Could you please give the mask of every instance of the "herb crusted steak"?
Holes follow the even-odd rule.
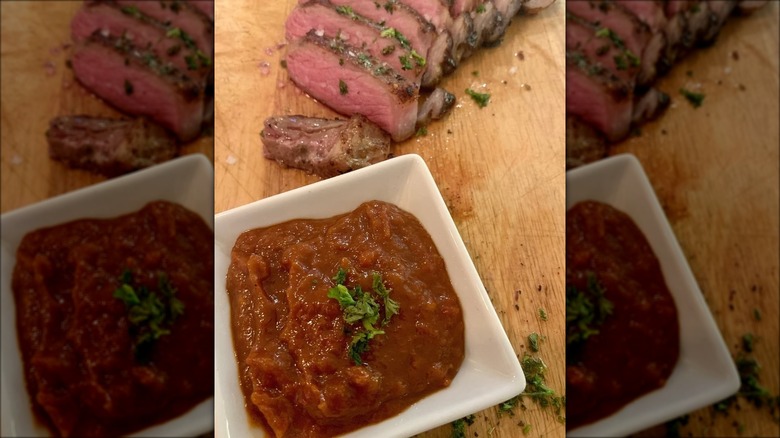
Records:
[[[714,1],[692,0],[659,1],[649,0],[583,0],[566,2],[567,118],[590,126],[609,142],[616,142],[623,139],[631,132],[631,128],[657,116],[670,104],[669,96],[651,86],[658,76],[667,72],[676,61],[694,48],[712,43],[727,18],[733,11],[748,12],[761,6],[765,1],[750,2],[737,0],[720,0]],[[599,144],[602,140],[596,137],[579,140],[567,132],[567,162],[580,164],[600,158],[589,148],[582,148],[582,144]],[[578,134],[589,135],[588,129],[577,129]]]
[[[213,94],[213,22],[205,12],[209,8],[197,0],[190,2],[178,0],[148,1],[116,0],[87,0],[71,22],[71,33],[75,44],[70,62],[77,81],[112,106],[129,115],[147,117],[169,130],[182,142],[191,141],[199,135],[203,122],[211,117]]]
[[[535,13],[551,4],[554,0],[395,0],[378,1],[358,0],[300,0],[286,21],[286,35],[289,42],[286,64],[290,79],[306,93],[339,113],[349,117],[361,115],[388,133],[393,141],[403,141],[412,136],[418,127],[443,116],[454,106],[454,95],[436,86],[443,76],[452,72],[462,60],[480,47],[498,43],[512,18],[519,13]],[[285,148],[269,147],[268,138],[263,136],[266,157],[292,167],[302,167],[298,161],[292,160],[285,154],[275,155],[277,150],[289,150],[296,145],[288,144]],[[308,167],[301,168],[323,176],[327,173]]]

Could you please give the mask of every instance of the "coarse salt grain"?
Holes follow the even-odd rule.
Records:
[[[514,66],[509,69],[509,74],[512,75],[516,74],[518,70],[518,67],[516,66]]]
[[[227,165],[234,165],[238,160],[236,157],[231,154],[230,156],[229,154],[225,161]]]

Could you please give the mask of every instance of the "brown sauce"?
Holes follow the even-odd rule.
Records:
[[[581,291],[588,289],[588,277],[594,275],[602,287],[604,296],[614,305],[612,311],[598,328],[599,333],[591,336],[582,342],[567,346],[567,427],[571,429],[597,421],[614,413],[630,402],[647,393],[664,386],[679,357],[679,323],[674,301],[667,287],[658,261],[644,235],[628,215],[606,204],[593,201],[586,201],[577,204],[566,212],[566,268],[567,302],[571,286]],[[567,336],[571,328],[567,318]]]
[[[16,308],[16,321],[27,386],[36,416],[57,436],[121,436],[176,417],[213,395],[213,232],[198,215],[176,204],[159,201],[148,204],[138,212],[111,219],[84,219],[30,232],[23,239],[18,249],[12,284]],[[126,305],[112,295],[120,285],[120,277],[125,270],[132,272],[136,286],[157,289],[160,274],[164,273],[185,309],[170,327],[170,334],[158,338],[144,363],[137,360]]]
[[[456,374],[464,357],[464,326],[460,302],[451,285],[444,263],[431,238],[415,217],[391,204],[375,201],[362,205],[352,212],[327,219],[311,220],[302,219],[244,232],[236,241],[227,277],[227,289],[231,305],[232,329],[241,385],[251,417],[278,437],[320,437],[341,434],[394,416],[425,396],[449,385]],[[348,283],[358,284],[365,290],[372,289],[372,272],[379,272],[401,309],[383,329],[386,334],[374,336],[360,366],[348,356],[350,338],[339,303],[326,295],[334,283],[332,278],[340,267],[348,271]]]

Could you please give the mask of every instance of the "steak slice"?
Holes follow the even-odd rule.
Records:
[[[214,20],[214,0],[185,0],[194,8],[201,12],[206,16],[213,22]]]
[[[261,133],[265,157],[276,161],[283,165],[300,169],[324,178],[331,177],[373,164],[388,158],[391,144],[389,135],[359,113],[348,120],[336,120],[298,116],[284,116],[267,118]]]
[[[85,3],[83,7],[79,9],[71,22],[71,36],[75,43],[82,43],[97,31],[106,36],[110,35],[117,38],[123,36],[139,48],[153,51],[161,61],[171,63],[177,68],[183,71],[187,71],[191,76],[205,78],[211,69],[210,59],[206,61],[198,54],[196,49],[190,48],[179,38],[174,36],[175,32],[168,35],[170,27],[161,22],[138,11],[130,11],[112,2],[95,1]]]
[[[175,140],[167,131],[143,118],[128,120],[109,119],[84,116],[63,116],[51,120],[49,128],[46,133],[50,157],[71,167],[82,169],[112,177],[146,167],[172,159],[177,155],[178,147]]]
[[[161,0],[157,1],[139,0],[111,0],[120,6],[123,11],[132,14],[140,13],[156,19],[161,22],[169,24],[172,29],[180,29],[182,41],[189,43],[195,48],[200,50],[211,59],[213,59],[214,49],[214,26],[212,21],[204,14],[190,3],[179,0]]]
[[[566,56],[566,103],[567,113],[579,117],[585,122],[590,124],[596,129],[604,133],[608,140],[615,141],[622,139],[629,131],[633,113],[633,88],[629,86],[604,68],[593,64],[580,53],[567,51]]]
[[[400,75],[363,51],[347,44],[342,40],[317,36],[316,31],[310,31],[305,37],[290,44],[287,56],[287,68],[290,78],[305,92],[340,113],[348,116],[362,114],[390,134],[395,141],[401,141],[413,135],[417,113],[419,86]]]
[[[321,36],[329,38],[340,38],[352,46],[360,47],[374,57],[386,63],[397,72],[411,81],[416,81],[422,75],[423,67],[414,62],[409,50],[397,46],[397,41],[381,37],[382,26],[371,20],[354,13],[348,14],[339,11],[333,4],[326,0],[311,0],[300,4],[292,11],[285,22],[286,37],[288,41],[295,41],[304,37],[312,28]],[[403,56],[406,60],[405,64],[400,60]]]
[[[123,37],[117,38],[96,32],[83,43],[75,46],[71,61],[73,72],[80,83],[113,106],[123,112],[133,115],[147,116],[171,131],[183,142],[192,140],[199,134],[204,112],[204,94],[203,85],[169,64],[163,63],[153,52],[141,50],[133,46],[131,41]]]

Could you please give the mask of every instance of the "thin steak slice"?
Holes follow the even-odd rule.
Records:
[[[168,35],[170,27],[161,22],[138,11],[130,11],[113,2],[99,1],[86,2],[83,7],[79,9],[71,22],[71,35],[74,42],[81,43],[85,41],[98,30],[105,36],[119,37],[123,36],[139,48],[153,51],[162,62],[169,62],[182,71],[187,71],[191,76],[205,79],[211,70],[211,62],[199,55],[197,49],[189,48],[180,38],[176,37],[174,32]]]
[[[316,31],[310,31],[305,37],[290,44],[287,58],[287,69],[291,79],[305,92],[340,113],[348,116],[362,114],[390,134],[395,141],[401,141],[411,136],[414,132],[417,113],[419,86],[400,75],[363,51],[347,44],[342,40],[317,36]]]
[[[122,37],[103,36],[100,32],[96,32],[83,43],[75,46],[71,61],[73,71],[79,82],[113,106],[128,114],[146,116],[154,120],[177,135],[182,142],[194,139],[200,132],[204,111],[204,94],[203,85],[169,64],[165,64],[152,52],[141,50],[132,45],[132,41]]]
[[[62,162],[68,166],[102,174],[110,177],[119,175],[169,160],[176,156],[178,149],[175,139],[164,129],[142,118],[127,120],[109,119],[85,116],[63,116],[52,120],[46,134],[51,158]]]
[[[361,115],[356,115],[347,120],[335,120],[297,116],[269,117],[265,122],[261,136],[264,146],[264,156],[287,166],[301,169],[324,178],[331,177],[373,164],[388,158],[391,143],[388,135],[377,126]]]

